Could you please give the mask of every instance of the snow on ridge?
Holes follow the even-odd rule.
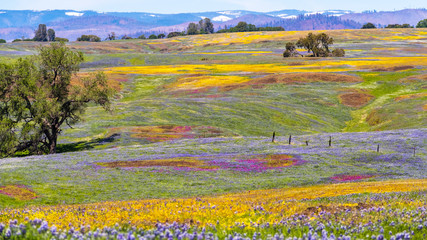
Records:
[[[275,14],[271,14],[268,16],[278,17],[284,19],[293,19],[298,17],[295,15],[283,14],[273,15]]]
[[[202,16],[198,16],[202,19],[205,19],[207,17]]]
[[[240,16],[241,14],[241,12],[226,11],[221,11],[223,12],[216,12],[220,14],[227,15]]]
[[[322,11],[317,11],[319,12],[312,12],[303,14],[306,16],[319,14],[323,14],[326,12]]]
[[[155,17],[157,16],[153,14],[152,14],[148,16]]]
[[[298,17],[295,15],[291,15],[289,16],[283,17],[281,18],[288,19],[293,19]]]
[[[227,21],[232,20],[232,18],[222,15],[215,17],[211,20],[218,22],[223,22]]]
[[[65,12],[65,15],[70,16],[74,16],[79,17],[84,15],[84,13],[74,12]]]
[[[3,14],[7,12],[1,11],[0,10],[0,14]]]
[[[283,18],[288,16],[288,14],[280,14],[275,16],[278,17]]]

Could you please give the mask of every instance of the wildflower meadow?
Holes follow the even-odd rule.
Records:
[[[427,32],[419,29],[378,29],[374,30],[333,30],[325,32],[335,39],[335,46],[345,49],[346,57],[311,58],[307,57],[282,58],[285,43],[307,35],[308,31],[229,33],[178,37],[163,39],[141,39],[67,43],[67,47],[85,53],[85,60],[77,77],[102,70],[108,78],[108,84],[117,90],[110,112],[90,104],[82,116],[84,121],[62,128],[56,155],[29,155],[24,152],[12,157],[0,159],[0,239],[242,239],[332,239],[336,240],[365,239],[382,240],[427,239]],[[31,42],[0,44],[0,61],[13,62],[20,57],[34,54],[38,46]]]

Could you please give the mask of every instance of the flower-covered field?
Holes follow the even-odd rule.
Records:
[[[165,200],[147,200],[124,202],[107,202],[94,204],[45,207],[29,207],[21,209],[6,209],[0,212],[0,220],[9,224],[0,224],[0,236],[11,238],[67,239],[72,238],[95,239],[212,239],[220,238],[235,239],[287,239],[291,238],[316,239],[361,239],[423,239],[427,233],[427,214],[425,192],[427,188],[427,180],[395,181],[323,185],[311,187],[290,188],[271,190],[260,190],[217,197],[209,197]]]
[[[393,238],[422,239],[426,231],[427,211],[427,186],[426,175],[427,163],[425,141],[427,134],[426,129],[363,133],[341,133],[291,136],[291,145],[288,137],[276,136],[274,144],[268,137],[248,137],[179,139],[129,147],[0,160],[2,175],[0,191],[0,220],[3,224],[3,237],[20,235],[30,238],[118,238],[159,239],[163,238],[190,239],[198,238],[205,239],[232,237],[236,239],[279,239],[321,236],[352,239]],[[21,198],[20,191],[32,193],[28,198]]]
[[[86,61],[81,65],[82,75],[98,70],[106,71],[110,85],[121,92],[115,98],[112,114],[90,105],[82,117],[86,120],[71,127],[64,126],[57,154],[0,159],[0,239],[311,239],[395,239],[427,239],[427,57],[426,32],[418,29],[379,29],[375,30],[341,30],[327,31],[335,40],[334,47],[345,48],[345,58],[282,58],[285,43],[304,36],[309,32],[260,32],[202,35],[153,40],[121,40],[96,43],[81,42],[69,43],[68,47],[85,52]],[[34,53],[38,45],[29,42],[0,45],[1,56],[0,61],[15,61],[17,57]]]

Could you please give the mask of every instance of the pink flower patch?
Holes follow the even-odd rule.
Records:
[[[342,182],[347,181],[354,181],[366,179],[376,177],[372,175],[337,175],[330,178],[333,179],[333,180]]]

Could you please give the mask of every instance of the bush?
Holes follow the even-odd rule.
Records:
[[[332,52],[332,56],[335,57],[344,57],[345,55],[345,50],[341,48],[336,48],[338,49],[334,49]]]
[[[12,43],[17,42],[19,42],[23,40],[21,39],[14,39],[12,42]]]
[[[291,57],[291,53],[287,50],[286,49],[283,53],[283,57],[288,58],[286,57]]]
[[[427,28],[427,19],[423,19],[425,20],[421,20],[420,23],[419,21],[416,27],[417,28]]]
[[[149,39],[157,39],[158,38],[157,35],[153,34],[149,36]]]
[[[137,38],[140,39],[146,39],[145,35],[141,35]]]
[[[6,40],[2,39],[0,39],[0,43],[6,43]]]
[[[81,37],[77,38],[77,41],[84,41],[95,42],[99,42],[101,41],[100,37],[99,37],[95,35],[82,35]]]
[[[184,34],[180,32],[170,32],[167,36],[167,38],[170,38],[179,36],[183,36]]]
[[[295,43],[291,42],[287,42],[285,47],[286,49],[283,53],[283,57],[291,57],[300,56],[300,54],[296,51],[296,47]]]
[[[376,26],[372,23],[367,23],[361,27],[363,28],[361,29],[376,29]]]
[[[385,27],[386,28],[411,28],[413,27],[409,24],[401,24],[403,25],[397,24],[390,24]]]
[[[65,38],[57,37],[55,38],[55,42],[69,42],[69,39]]]
[[[125,40],[133,39],[133,38],[127,35],[123,35],[125,36],[121,36],[123,37],[120,39]]]

